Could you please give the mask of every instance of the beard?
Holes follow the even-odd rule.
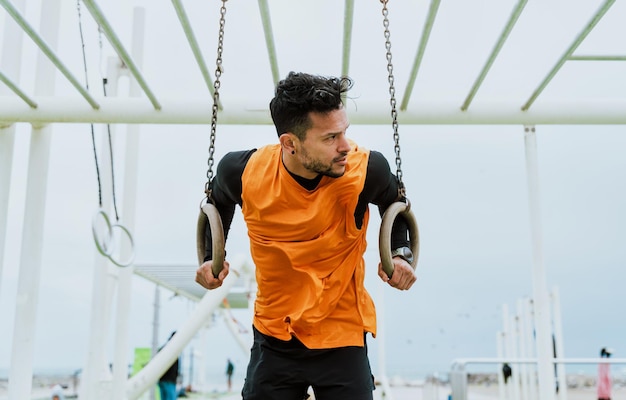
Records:
[[[344,175],[345,171],[345,168],[339,171],[333,171],[334,163],[343,158],[348,154],[343,154],[339,157],[333,160],[329,163],[325,163],[318,159],[311,158],[306,150],[302,149],[301,152],[303,158],[302,163],[303,167],[312,172],[323,175],[333,178],[338,178]]]

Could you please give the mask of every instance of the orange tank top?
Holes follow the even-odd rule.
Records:
[[[280,145],[272,145],[261,148],[250,157],[242,176],[242,211],[248,230],[251,252],[256,268],[256,276],[258,288],[254,311],[253,324],[260,332],[282,340],[289,340],[294,334],[306,347],[314,349],[364,345],[364,331],[375,334],[376,322],[374,303],[364,287],[365,265],[363,255],[366,249],[366,233],[369,214],[366,210],[361,230],[356,228],[354,212],[365,181],[369,152],[353,144],[344,176],[337,178],[323,177],[315,190],[309,191],[297,183],[282,164]]]

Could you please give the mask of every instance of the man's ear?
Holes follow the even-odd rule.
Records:
[[[298,140],[297,137],[292,133],[288,132],[283,134],[279,137],[279,141],[283,150],[287,153],[294,154],[296,150],[296,146],[294,142]]]

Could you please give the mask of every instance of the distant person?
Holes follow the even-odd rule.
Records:
[[[179,373],[179,362],[178,357],[164,374],[163,374],[159,380],[158,384],[160,392],[160,400],[177,400],[178,394],[176,388],[177,381]],[[168,341],[176,334],[175,330],[171,335]],[[159,349],[160,351],[164,346]]]
[[[610,364],[607,362],[601,362],[598,366],[598,373],[597,392],[598,400],[611,400],[611,386],[612,386],[610,374]],[[608,358],[612,355],[612,350],[604,347],[601,349],[600,356],[602,358]]]
[[[63,400],[65,399],[62,386],[59,384],[55,384],[52,389],[51,398],[53,400]]]
[[[230,359],[227,360],[227,365],[226,372],[227,378],[228,390],[230,393],[232,386],[232,377],[234,370],[234,365]]]
[[[502,367],[502,371],[504,379],[504,383],[507,384],[509,379],[510,378],[512,374],[512,370],[509,364],[508,363],[504,363]]]

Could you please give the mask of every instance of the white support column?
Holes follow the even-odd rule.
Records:
[[[520,358],[519,351],[518,352],[520,337],[520,319],[519,315],[513,315],[510,322],[511,332],[510,336],[511,338],[511,352],[510,354],[513,359],[517,359]],[[520,400],[520,369],[523,364],[516,364],[512,370],[511,383],[513,396],[513,400]]]
[[[119,271],[116,330],[116,338],[114,364],[114,375],[113,398],[122,399],[126,390],[129,340],[129,330],[130,307],[132,288],[132,279],[134,266],[131,265]],[[136,194],[137,190],[139,145],[139,133],[140,125],[127,125],[125,153],[125,172],[123,206],[123,219],[126,227],[132,234],[135,230]],[[134,11],[133,29],[132,56],[139,68],[142,66],[145,19],[145,12],[143,8],[137,7]],[[122,243],[121,260],[128,260],[134,251],[127,240]],[[131,79],[129,92],[131,97],[139,97],[141,93],[140,87],[135,79]]]
[[[6,236],[8,221],[8,217],[9,195],[11,191],[11,181],[13,157],[15,137],[15,125],[0,128],[0,295],[2,292],[2,284],[4,260],[4,252],[6,241]]]
[[[551,294],[553,316],[554,334],[556,358],[562,359],[565,358],[563,343],[563,338],[560,303],[560,296],[558,287],[553,287]],[[562,363],[558,363],[556,369],[559,393],[558,391],[558,398],[561,400],[567,400],[567,378],[565,365]]]
[[[535,343],[534,328],[534,302],[529,298],[524,301],[524,317],[527,322],[525,328],[524,335],[528,344],[526,354],[528,358],[536,358],[536,353],[533,344]],[[528,386],[530,395],[530,399],[536,398],[537,389],[536,388],[536,376],[537,370],[536,365],[529,366]]]
[[[528,317],[525,311],[524,300],[520,299],[517,302],[517,311],[519,327],[519,333],[518,337],[519,343],[519,351],[518,356],[521,358],[531,358],[527,352],[527,338],[526,334],[527,330],[527,325],[529,322]],[[529,393],[528,378],[528,366],[525,362],[519,365],[519,383],[521,391],[521,400],[532,400]]]
[[[10,400],[26,399],[31,397],[37,310],[40,279],[42,265],[43,237],[47,188],[47,174],[50,152],[51,126],[32,128],[26,190],[26,202],[24,218],[17,293],[15,319],[9,377],[8,394]],[[42,3],[42,14],[48,17],[41,19],[40,31],[48,40],[51,48],[56,48],[58,36],[58,24],[60,13],[60,0],[50,0]],[[39,54],[36,67],[35,94],[43,96],[54,96],[55,71],[53,65],[47,62],[43,54]]]
[[[111,397],[111,393],[104,393],[106,385],[110,384],[111,373],[105,353],[108,347],[111,322],[112,303],[118,278],[118,270],[110,261],[95,250],[94,274],[92,288],[92,304],[90,318],[90,332],[86,363],[82,373],[80,399],[95,400],[105,397]],[[112,185],[111,164],[107,127],[102,127],[102,134],[98,157],[102,203],[102,210],[110,216],[112,193]],[[108,85],[116,91],[118,79],[117,72],[117,57],[108,59]],[[112,141],[115,135],[115,127],[111,126]],[[94,210],[98,206],[94,203]]]
[[[555,384],[553,370],[550,307],[546,281],[545,270],[543,262],[540,196],[535,126],[525,126],[525,142],[529,205],[533,262],[532,275],[535,318],[536,344],[538,365],[539,400],[554,400],[554,390]]]
[[[153,317],[152,343],[151,354],[151,359],[157,354],[159,346],[159,339],[160,317],[160,287],[157,283],[155,286]],[[155,400],[155,387],[151,386],[149,393],[149,400]]]
[[[512,353],[512,337],[509,308],[507,304],[503,304],[502,308],[504,349],[504,356],[507,361],[513,370],[518,367],[514,364],[510,363],[510,360],[515,357]],[[512,375],[509,379],[507,384],[505,384],[505,400],[513,400],[513,393],[512,389],[513,383]]]
[[[506,390],[502,368],[502,364],[498,364],[498,368],[497,375],[498,379],[499,399],[503,400],[507,400],[506,394]],[[500,359],[504,359],[504,342],[506,338],[504,331],[499,331],[496,335],[497,357]]]
[[[31,137],[30,156],[28,167],[26,205],[24,216],[20,264],[16,302],[15,320],[9,378],[9,399],[13,400],[30,398],[32,387],[32,382],[36,321],[42,264],[43,238],[47,185],[47,174],[41,172],[48,170],[51,135],[51,127],[47,126],[43,128],[33,128]]]
[[[221,308],[220,311],[223,319],[232,336],[239,346],[245,356],[249,359],[250,355],[250,348],[252,344],[251,342],[244,340],[245,339],[239,331],[239,327],[231,317],[228,312],[225,308]]]
[[[16,125],[9,126],[0,126],[0,294],[2,289],[2,284],[4,256],[8,218],[8,213],[9,195],[11,187],[11,179]],[[14,81],[19,82],[21,61],[23,35],[23,31],[17,24],[9,23],[5,23],[3,37],[4,37],[2,55],[0,61],[0,66],[6,75],[10,76]],[[23,12],[25,5],[25,0],[14,0],[13,5],[18,11]],[[0,87],[0,95],[7,95],[11,92],[3,83]]]

